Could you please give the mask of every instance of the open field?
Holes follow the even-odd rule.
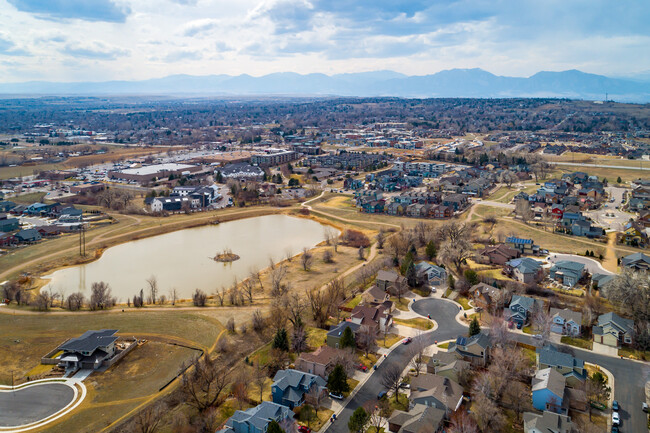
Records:
[[[582,171],[586,172],[590,175],[596,175],[601,181],[604,177],[610,182],[614,183],[619,175],[624,182],[628,182],[640,178],[645,178],[650,177],[650,171],[646,170],[635,170],[623,168],[613,168],[585,166],[580,164],[576,164],[574,165],[555,165],[551,172],[551,176],[560,177],[565,173],[571,173],[577,171]]]

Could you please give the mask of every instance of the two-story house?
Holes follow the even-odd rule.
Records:
[[[448,348],[448,353],[454,353],[473,365],[485,366],[489,357],[490,345],[488,335],[480,333],[470,337],[458,336],[455,342],[450,342]]]
[[[609,312],[598,317],[598,325],[592,328],[593,337],[593,341],[598,343],[607,345],[613,347],[617,347],[621,344],[632,344],[634,333],[634,323],[632,320],[622,318],[615,313]]]
[[[405,277],[400,275],[394,271],[390,271],[380,270],[377,275],[376,280],[376,284],[379,289],[386,291],[390,293],[398,285],[405,286],[407,282]]]
[[[518,295],[513,295],[509,306],[507,312],[509,320],[515,323],[523,325],[527,323],[532,312],[536,302],[535,299],[526,296]]]
[[[439,266],[423,261],[421,261],[415,265],[416,274],[419,282],[428,284],[432,286],[444,286],[447,282],[447,273],[445,269]]]
[[[510,260],[520,257],[521,253],[520,251],[514,248],[510,247],[505,244],[498,244],[500,245],[490,246],[481,251],[480,254],[483,257],[491,264],[499,265],[503,266]]]
[[[103,329],[101,330],[93,330],[87,331],[79,337],[70,339],[58,347],[58,350],[63,352],[59,358],[59,366],[69,369],[98,369],[103,365],[104,361],[110,359],[116,352],[115,343],[118,338],[115,334],[119,331],[112,329]]]
[[[287,406],[268,401],[264,401],[258,405],[245,411],[237,410],[226,422],[223,428],[215,433],[266,433],[268,425],[272,420],[283,425],[288,422],[293,424],[293,419],[294,413]]]
[[[563,406],[566,382],[564,376],[557,371],[551,368],[546,369],[538,370],[532,380],[532,402],[535,409],[542,411],[549,411],[557,413],[567,413]]]
[[[273,402],[279,404],[286,406],[292,409],[300,406],[304,403],[305,395],[313,389],[317,392],[325,392],[327,384],[325,380],[319,376],[292,369],[279,370],[274,377],[274,381],[271,388]]]
[[[567,309],[550,308],[550,313],[552,322],[550,331],[562,335],[577,336],[581,335],[582,313]]]
[[[579,387],[587,379],[587,373],[583,360],[579,359],[568,353],[558,351],[555,347],[549,345],[537,349],[536,354],[536,366],[538,370],[550,368],[554,369],[565,377],[567,385],[575,387]]]
[[[584,263],[566,260],[562,260],[555,263],[549,270],[549,278],[569,287],[574,287],[584,276],[586,272]]]
[[[302,352],[296,362],[296,369],[307,373],[319,376],[326,380],[337,360],[343,357],[344,354],[342,350],[325,345],[320,347],[313,352]]]
[[[502,301],[501,297],[502,291],[499,289],[484,283],[478,283],[470,288],[470,293],[474,300],[474,305],[485,310],[491,310],[496,304],[498,302]]]
[[[521,257],[519,258],[513,259],[507,262],[504,268],[507,274],[511,275],[516,281],[526,284],[532,283],[541,278],[543,274],[543,270],[540,262],[531,258],[525,257]]]
[[[449,378],[433,374],[422,374],[411,378],[411,387],[410,400],[414,405],[421,404],[430,407],[434,407],[443,410],[448,413],[457,410],[462,402],[463,393],[463,389],[460,385]]]
[[[388,331],[392,325],[392,316],[384,305],[370,306],[372,305],[358,305],[352,310],[350,318],[351,322],[367,328],[376,333],[382,332],[383,333]]]
[[[510,236],[506,238],[505,244],[510,247],[517,250],[522,254],[526,254],[531,255],[539,253],[539,246],[535,245],[533,239],[527,239]]]

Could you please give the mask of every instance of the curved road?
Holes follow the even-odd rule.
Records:
[[[576,357],[590,363],[599,365],[611,372],[615,379],[615,399],[620,403],[621,432],[640,432],[647,431],[646,422],[646,414],[641,411],[641,402],[645,401],[644,384],[650,377],[650,364],[637,362],[599,354],[569,346],[564,347],[570,347]],[[368,401],[375,400],[379,392],[386,389],[381,384],[381,372],[389,365],[398,365],[401,369],[405,368],[410,360],[408,354],[408,346],[399,345],[382,361],[376,371],[371,371],[372,376],[363,384],[354,397],[347,401],[337,420],[324,430],[328,433],[348,433],[347,423],[354,410]],[[466,333],[467,328],[455,320],[459,307],[455,303],[442,299],[429,298],[417,301],[411,306],[414,311],[423,316],[430,314],[432,319],[438,323],[438,329],[422,334],[419,338],[423,338],[426,345],[432,345],[436,340],[441,341],[453,339]],[[537,341],[527,334],[511,333],[514,340],[536,346]]]

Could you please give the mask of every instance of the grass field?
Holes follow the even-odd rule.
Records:
[[[396,324],[414,328],[422,330],[428,330],[433,328],[433,324],[430,320],[422,318],[404,319],[394,318],[393,321]]]
[[[587,339],[581,338],[576,338],[568,336],[562,336],[561,341],[562,343],[589,350],[592,350],[592,345],[593,345],[592,341]]]

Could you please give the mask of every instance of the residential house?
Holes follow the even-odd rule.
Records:
[[[607,345],[613,347],[619,347],[620,344],[632,344],[634,333],[634,323],[632,320],[622,318],[615,313],[609,312],[598,317],[598,325],[592,328],[593,337],[593,341],[598,343]]]
[[[564,401],[564,392],[566,384],[565,377],[560,373],[554,369],[550,368],[538,370],[532,380],[532,403],[534,408],[541,411],[549,411],[557,413],[567,413],[563,407]]]
[[[383,332],[388,332],[388,331],[392,325],[392,316],[384,305],[377,306],[363,305],[358,305],[352,310],[351,314],[350,321],[359,325],[362,327],[367,327],[375,333]]]
[[[450,194],[442,199],[442,204],[451,208],[455,212],[459,211],[465,208],[468,204],[468,197],[463,194]]]
[[[301,406],[304,402],[305,395],[314,389],[318,392],[325,392],[327,383],[322,377],[315,375],[292,369],[279,370],[274,377],[271,389],[273,402],[279,404],[289,407],[291,409]]]
[[[514,259],[506,263],[505,271],[514,279],[522,283],[527,284],[534,282],[540,278],[543,274],[541,263],[533,259],[525,257]]]
[[[415,268],[418,280],[422,283],[428,284],[432,286],[444,286],[447,282],[447,273],[445,269],[436,265],[434,265],[424,261],[421,261],[415,265]]]
[[[523,414],[524,428],[524,433],[575,433],[577,430],[575,425],[571,422],[571,418],[566,415],[558,414],[553,412],[545,411],[541,414],[526,412]]]
[[[513,295],[509,306],[507,310],[509,320],[515,323],[520,323],[524,326],[528,321],[534,308],[536,302],[535,299],[526,296],[518,295]]]
[[[33,243],[38,241],[42,239],[42,235],[35,229],[23,229],[16,233],[14,236],[17,242],[22,243]]]
[[[459,360],[462,360],[462,358],[457,352],[453,352],[444,351],[440,350],[432,355],[429,359],[427,363],[427,373],[435,374],[437,369],[451,364]]]
[[[571,226],[571,234],[575,236],[584,236],[590,238],[600,237],[604,235],[604,230],[600,227],[595,226],[585,219],[581,219],[574,222]]]
[[[501,301],[501,295],[502,291],[499,289],[484,283],[478,283],[470,288],[470,293],[473,298],[474,302],[474,306],[481,308],[485,310],[489,310],[494,307],[496,303]]]
[[[403,204],[396,202],[392,202],[388,204],[387,204],[384,209],[386,214],[396,216],[400,216],[404,214],[405,210],[405,208]]]
[[[423,404],[417,404],[407,412],[398,410],[394,410],[388,421],[388,428],[391,433],[438,433],[443,431],[443,421],[446,415],[445,410],[434,407],[427,406]]]
[[[613,280],[615,276],[612,274],[597,273],[592,275],[591,280],[593,286],[595,283],[595,287],[599,289],[603,287],[608,283]]]
[[[453,215],[453,211],[451,207],[443,205],[439,205],[432,207],[430,210],[430,214],[432,218],[439,219],[449,218]]]
[[[361,327],[359,324],[348,321],[341,321],[338,325],[334,326],[327,332],[326,337],[327,345],[336,348],[340,348],[340,341],[344,331],[347,327],[351,328],[354,335],[356,335]]]
[[[98,331],[94,330],[87,331],[79,337],[69,339],[56,349],[63,352],[59,357],[59,366],[63,367],[69,370],[84,369],[99,369],[105,361],[111,358],[115,353],[115,341],[119,338],[115,335],[118,331],[114,329],[103,329]]]
[[[20,228],[19,221],[17,218],[8,218],[6,213],[0,213],[0,232],[9,232],[17,230]]]
[[[448,352],[457,354],[464,360],[471,363],[473,365],[486,366],[489,355],[490,345],[488,335],[480,333],[470,337],[466,337],[458,336],[455,342],[450,342],[448,348]]]
[[[404,286],[407,284],[406,278],[400,275],[394,271],[390,271],[380,270],[377,275],[376,280],[376,285],[382,290],[389,292],[394,291],[395,287],[399,285]]]
[[[12,209],[16,207],[16,203],[9,201],[2,200],[1,202],[0,200],[0,212],[8,212],[12,210]]]
[[[362,294],[362,299],[365,304],[373,305],[374,306],[384,304],[385,302],[389,302],[389,294],[375,285],[373,285]]]
[[[563,309],[555,308],[550,308],[550,314],[552,321],[551,328],[551,332],[563,335],[577,336],[581,335],[582,313],[571,310],[567,308]]]
[[[506,238],[505,244],[510,247],[517,250],[522,254],[529,254],[527,255],[539,254],[539,246],[535,245],[533,239],[526,239],[510,236]]]
[[[411,387],[410,400],[414,405],[421,404],[443,410],[448,413],[452,412],[458,409],[462,403],[463,389],[458,383],[446,377],[433,374],[421,374],[411,378]]]
[[[551,368],[563,375],[566,381],[567,385],[574,387],[580,386],[587,379],[587,372],[584,365],[584,361],[576,358],[572,355],[568,353],[558,351],[555,347],[548,345],[537,349],[536,354],[536,368],[540,370]]]
[[[495,246],[490,246],[481,251],[480,254],[482,257],[486,258],[489,263],[502,266],[506,264],[509,260],[520,257],[521,253],[520,250],[510,247],[505,244],[500,244]]]
[[[562,260],[555,263],[550,269],[549,274],[549,278],[569,287],[573,287],[578,284],[581,279],[585,276],[586,271],[584,263],[566,260]]]
[[[215,433],[265,433],[270,422],[275,421],[282,425],[288,422],[292,424],[294,413],[287,406],[267,401],[263,401],[258,405],[245,411],[237,410],[225,423],[224,427]]]
[[[622,258],[620,262],[621,267],[623,267],[635,270],[650,270],[650,256],[643,253],[634,253],[629,255]]]
[[[640,223],[636,221],[630,221],[624,226],[624,230],[620,237],[620,241],[629,245],[643,247],[647,245],[648,241],[648,237],[646,232],[646,228]]]
[[[459,379],[463,372],[469,371],[471,368],[471,364],[463,359],[458,359],[454,361],[445,365],[436,367],[434,373],[441,376],[446,377],[456,382],[459,382]]]
[[[295,364],[297,370],[322,377],[322,378],[326,380],[329,374],[335,365],[336,361],[342,356],[342,350],[325,345],[323,345],[311,353],[305,352],[301,353]]]

